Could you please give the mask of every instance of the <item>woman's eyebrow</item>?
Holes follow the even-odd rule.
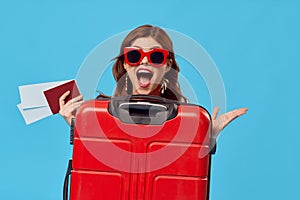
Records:
[[[147,49],[162,48],[159,46],[154,46],[150,48]],[[134,47],[138,47],[136,48],[145,49],[137,45],[132,46]]]

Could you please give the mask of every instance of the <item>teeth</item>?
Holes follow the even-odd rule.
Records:
[[[138,71],[138,73],[147,73],[151,74],[151,72],[150,71],[141,69],[141,70]]]

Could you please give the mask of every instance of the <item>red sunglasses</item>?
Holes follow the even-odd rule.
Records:
[[[134,47],[125,47],[124,50],[124,55],[125,61],[128,65],[135,66],[139,65],[145,56],[147,57],[148,61],[152,66],[156,67],[160,67],[164,65],[165,65],[169,52],[168,50],[160,48],[156,48],[149,50],[151,51],[144,52],[142,49]]]

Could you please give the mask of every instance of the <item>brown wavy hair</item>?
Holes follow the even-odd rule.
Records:
[[[169,83],[166,91],[159,96],[169,99],[187,102],[187,100],[182,94],[178,81],[178,74],[180,70],[179,66],[176,62],[173,48],[173,44],[169,36],[164,30],[159,27],[154,26],[150,25],[143,25],[138,27],[133,30],[126,36],[121,45],[119,55],[114,59],[116,60],[113,66],[112,70],[114,78],[117,84],[114,94],[114,96],[121,96],[128,95],[132,94],[132,84],[129,78],[127,81],[127,92],[125,89],[125,83],[126,71],[124,68],[124,47],[131,46],[134,41],[139,38],[146,37],[151,37],[157,41],[163,48],[168,50],[169,54],[168,59],[172,59],[171,69],[166,73],[164,78],[168,79]]]

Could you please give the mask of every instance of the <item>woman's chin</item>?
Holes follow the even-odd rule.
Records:
[[[145,88],[140,87],[135,90],[134,90],[133,94],[136,95],[159,95],[159,90],[158,88],[150,85],[149,87]]]
[[[136,91],[132,94],[137,95],[149,95],[151,91],[152,90],[148,89],[143,88],[141,89],[134,90]]]

